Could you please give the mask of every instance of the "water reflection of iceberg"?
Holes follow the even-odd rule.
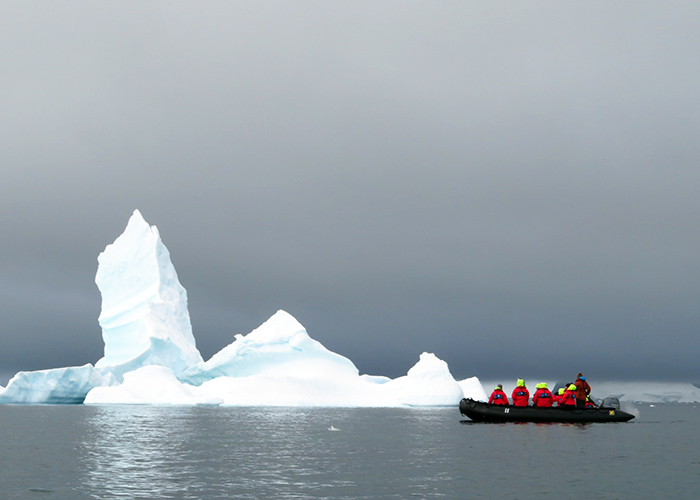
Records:
[[[84,485],[97,498],[182,498],[183,493],[196,487],[196,481],[191,481],[200,473],[194,472],[192,461],[184,462],[177,458],[187,454],[188,442],[193,438],[187,430],[193,427],[187,423],[187,419],[194,419],[194,415],[188,415],[188,408],[165,408],[146,406],[116,406],[112,407],[95,407],[88,419],[88,429],[83,446],[88,451],[85,456]]]
[[[86,450],[82,457],[81,489],[97,499],[146,498],[206,499],[299,498],[318,496],[357,486],[341,459],[358,453],[357,435],[353,438],[351,433],[329,433],[327,429],[330,421],[348,430],[353,428],[353,420],[364,413],[346,409],[261,408],[229,408],[202,406],[121,406],[88,407],[88,429],[79,448]]]

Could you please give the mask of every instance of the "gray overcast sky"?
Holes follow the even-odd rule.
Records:
[[[426,2],[342,2],[46,2],[4,1],[0,7],[0,372],[94,363],[102,356],[99,291],[94,283],[98,254],[122,232],[134,208],[159,229],[189,297],[194,334],[205,359],[282,308],[296,317],[325,347],[351,358],[363,373],[402,376],[428,350],[448,362],[454,376],[569,378],[581,369],[594,379],[657,379],[698,381],[700,269],[700,168],[700,4],[696,2]]]

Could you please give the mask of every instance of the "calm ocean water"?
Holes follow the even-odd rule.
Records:
[[[457,409],[322,409],[124,406],[104,407],[74,406],[0,406],[0,499],[100,499],[143,498],[166,499],[366,499],[569,498],[589,496],[599,499],[654,498],[695,499],[700,497],[700,405],[639,405],[640,417],[627,424],[476,424],[461,416]]]

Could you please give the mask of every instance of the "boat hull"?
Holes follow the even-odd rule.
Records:
[[[533,407],[521,407],[496,405],[475,401],[469,398],[465,398],[460,403],[459,407],[462,414],[477,422],[534,422],[545,423],[549,422],[568,423],[613,422],[626,422],[634,418],[634,415],[615,408],[589,408],[581,409],[562,407],[543,408]]]

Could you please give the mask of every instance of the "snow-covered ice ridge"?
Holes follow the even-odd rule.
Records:
[[[0,392],[0,403],[171,404],[370,407],[453,406],[464,396],[485,401],[486,395],[477,377],[456,382],[446,363],[430,353],[424,353],[406,375],[395,379],[379,376],[361,375],[350,360],[329,350],[308,335],[304,327],[288,313],[279,311],[248,335],[236,335],[232,343],[205,362],[196,347],[187,307],[187,297],[156,227],[150,226],[136,209],[123,233],[99,255],[96,282],[102,295],[102,308],[99,320],[105,345],[104,356],[93,365],[17,373]]]
[[[672,403],[693,403],[700,402],[700,389],[690,383],[652,382],[599,382],[592,385],[592,394],[596,395],[613,396],[617,397],[624,402]]]

